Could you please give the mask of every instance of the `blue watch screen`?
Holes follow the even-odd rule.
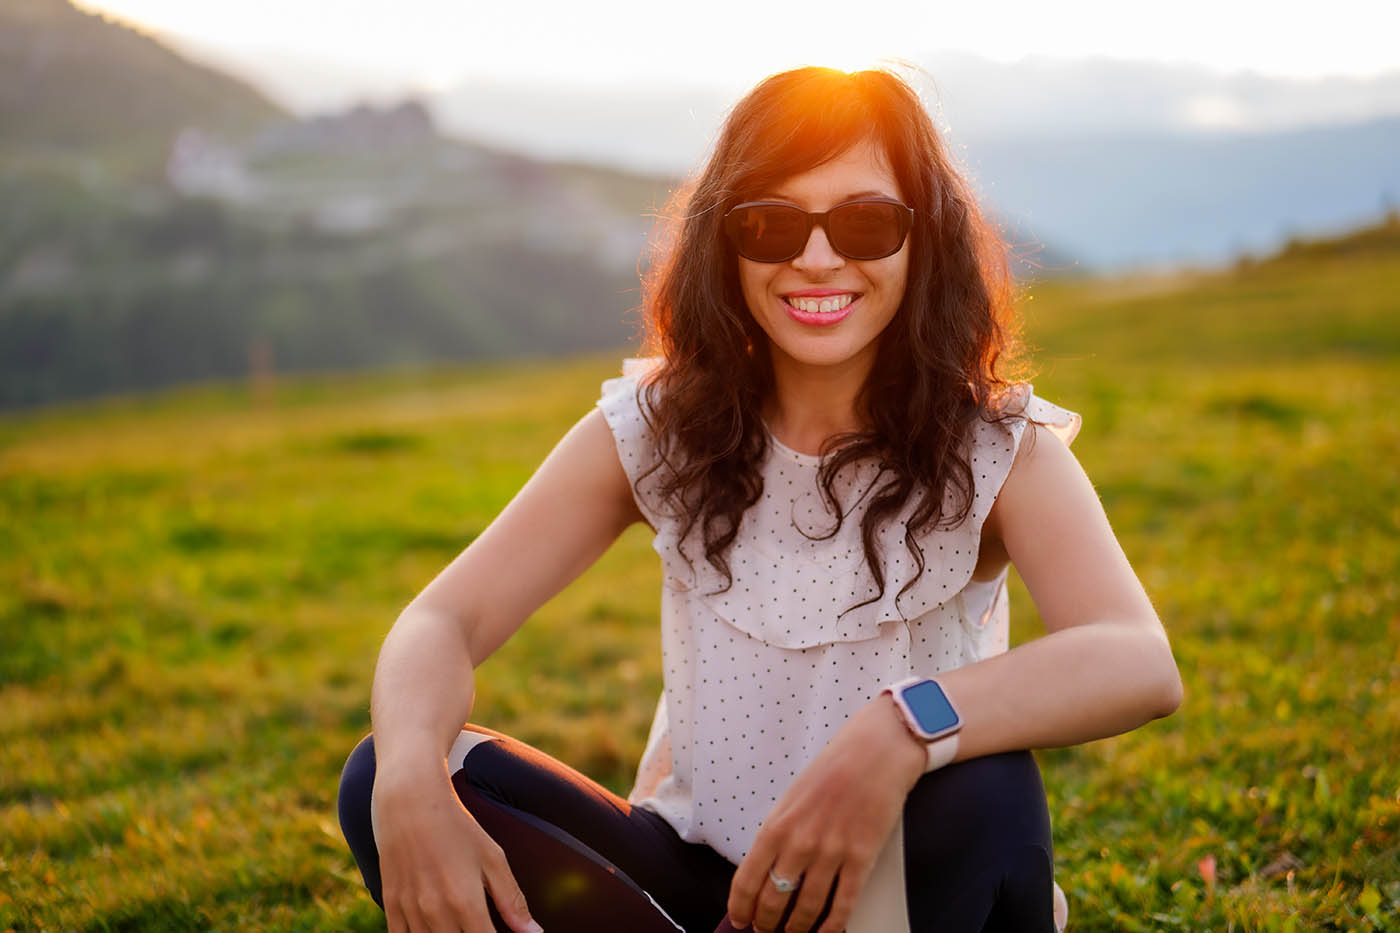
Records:
[[[904,700],[922,729],[931,734],[936,733],[959,723],[959,718],[938,683],[929,679],[907,688],[902,692]]]

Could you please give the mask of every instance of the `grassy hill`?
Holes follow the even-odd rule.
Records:
[[[567,362],[224,386],[0,418],[0,930],[367,930],[382,928],[338,834],[333,808],[339,765],[364,730],[374,652],[399,609],[487,523],[615,370],[620,352]],[[1077,449],[1169,631],[1187,688],[1178,714],[1120,738],[1038,753],[1051,801],[1058,879],[1070,897],[1072,930],[1381,930],[1400,924],[1400,593],[1400,425],[1389,402],[1400,390],[1400,255],[1394,225],[1213,274],[1038,285],[1026,305],[1039,363],[1037,392],[1086,416]],[[661,681],[655,617],[659,577],[646,534],[634,529],[575,585],[553,601],[479,671],[478,720],[535,743],[620,790],[627,789]],[[1013,645],[1039,634],[1033,605],[1015,589]]]

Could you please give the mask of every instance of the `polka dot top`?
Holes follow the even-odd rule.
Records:
[[[761,821],[791,780],[813,759],[848,718],[887,684],[914,674],[931,676],[1008,650],[1007,577],[972,582],[983,522],[1008,473],[1026,423],[1021,417],[1003,425],[977,422],[970,442],[975,485],[971,513],[959,528],[930,532],[920,539],[927,569],[901,596],[899,592],[918,571],[903,542],[904,522],[917,506],[914,497],[879,537],[886,581],[883,597],[857,609],[846,611],[879,591],[864,561],[858,504],[834,536],[819,539],[836,523],[818,493],[819,458],[790,449],[770,436],[760,500],[746,512],[729,555],[733,585],[705,559],[698,529],[681,546],[678,522],[660,499],[658,474],[640,478],[654,460],[652,435],[641,411],[637,385],[656,361],[627,360],[621,377],[604,382],[600,402],[639,507],[656,532],[654,546],[664,567],[661,610],[664,686],[630,800],[661,815],[689,842],[707,844],[737,864],[749,849]],[[1078,431],[1080,417],[1036,397],[1027,385],[1018,389],[1024,417],[1049,426],[1068,442]],[[838,476],[836,495],[848,510],[876,475],[868,463]]]

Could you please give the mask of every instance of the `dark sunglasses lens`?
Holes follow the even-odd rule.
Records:
[[[808,230],[804,213],[797,208],[780,205],[755,205],[739,209],[734,227],[737,251],[745,257],[757,261],[773,262],[786,260],[800,252],[805,242]]]
[[[828,220],[828,233],[832,246],[843,255],[853,259],[877,259],[891,255],[899,250],[904,238],[902,207],[892,203],[869,201],[849,203],[832,210]]]

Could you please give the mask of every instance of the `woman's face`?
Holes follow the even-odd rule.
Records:
[[[814,226],[804,251],[792,260],[769,264],[738,257],[739,277],[747,308],[768,337],[775,369],[853,369],[862,380],[874,362],[878,337],[895,315],[905,292],[909,257],[907,238],[897,253],[879,260],[849,260],[832,249],[822,226]],[[863,141],[829,162],[789,178],[754,199],[788,202],[809,212],[821,212],[858,197],[880,196],[903,200],[899,186],[878,145]]]

